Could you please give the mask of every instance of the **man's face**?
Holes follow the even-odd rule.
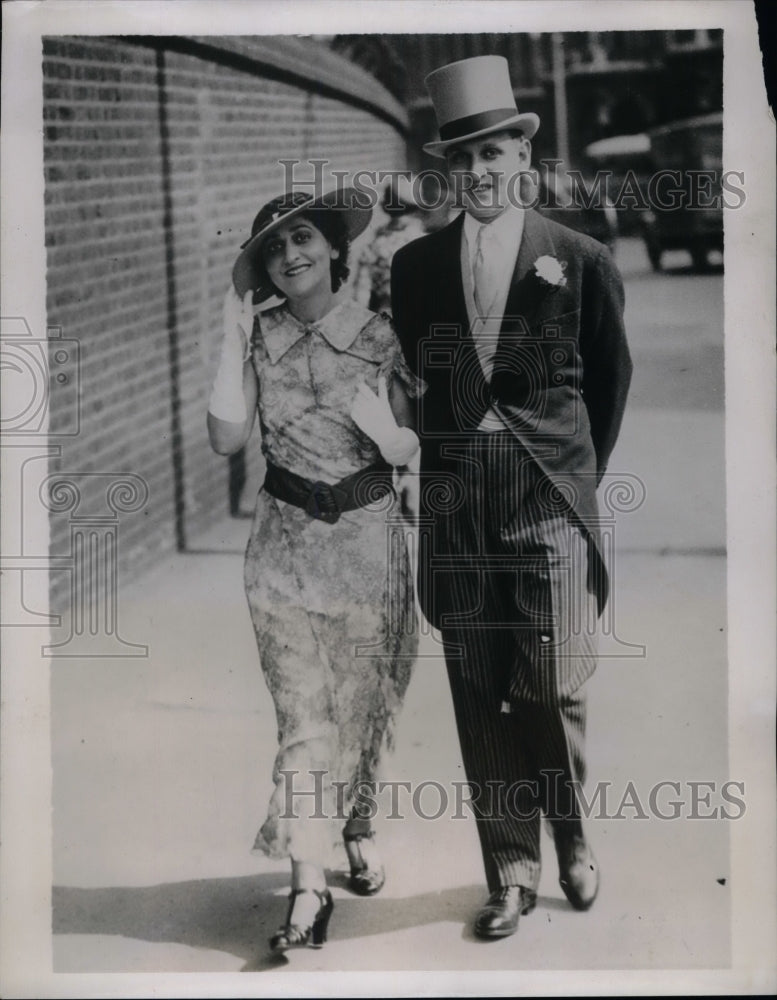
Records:
[[[520,203],[520,173],[527,170],[530,166],[531,144],[525,137],[504,131],[461,143],[449,148],[446,153],[449,177],[453,188],[455,202],[480,222],[488,222],[500,215],[508,205]]]

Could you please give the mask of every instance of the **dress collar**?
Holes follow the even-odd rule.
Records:
[[[291,347],[307,334],[315,332],[321,335],[331,347],[340,352],[348,351],[372,313],[359,303],[353,300],[346,300],[335,305],[325,316],[313,323],[304,323],[293,315],[285,302],[260,314],[260,325],[263,340],[272,364],[277,363]]]

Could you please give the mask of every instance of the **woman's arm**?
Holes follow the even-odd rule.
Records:
[[[254,423],[258,391],[257,381],[250,359],[248,346],[253,324],[253,293],[249,291],[242,303],[231,286],[225,297],[223,311],[223,335],[219,365],[212,387],[208,410],[207,424],[211,446],[219,454],[228,455],[237,451],[248,441]]]
[[[420,464],[420,449],[419,448],[402,464],[395,467],[395,487],[400,499],[400,508],[405,519],[411,524],[415,524],[419,515],[420,497],[419,468]],[[391,378],[389,396],[392,412],[398,426],[409,428],[415,432],[417,423],[417,402],[409,395],[405,384],[395,371]]]
[[[244,422],[235,422],[217,417],[209,411],[207,415],[207,426],[211,446],[215,452],[221,455],[230,455],[240,450],[249,439],[255,420],[258,392],[256,376],[251,363],[246,361],[243,366],[242,384],[243,397],[247,414]]]
[[[351,417],[358,427],[374,441],[386,461],[393,466],[404,466],[418,449],[418,438],[412,428],[398,421],[393,405],[399,409],[401,420],[410,419],[403,412],[402,392],[394,389],[394,378],[390,375],[378,375],[378,391],[376,395],[364,382],[359,385],[350,413]],[[395,404],[389,399],[390,391],[387,382],[391,378]]]
[[[416,430],[416,404],[408,394],[405,384],[396,372],[390,375],[389,392],[389,399],[392,412],[398,426]]]

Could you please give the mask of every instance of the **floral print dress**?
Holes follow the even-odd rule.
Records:
[[[376,780],[383,744],[391,742],[393,725],[407,688],[418,645],[412,582],[399,505],[392,493],[365,507],[341,514],[335,524],[326,523],[260,489],[245,560],[245,585],[263,673],[275,704],[279,745],[273,772],[275,789],[253,849],[269,855],[327,864],[351,805],[355,783]],[[360,381],[377,391],[377,379],[395,372],[412,396],[418,385],[404,363],[390,319],[346,300],[314,324],[304,324],[292,315],[285,303],[255,317],[251,354],[258,382],[258,406],[264,454],[275,465],[312,480],[333,483],[380,460],[377,447],[348,416]],[[315,789],[316,797],[294,794]]]

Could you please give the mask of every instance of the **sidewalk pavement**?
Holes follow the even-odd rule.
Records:
[[[125,640],[149,645],[149,658],[52,662],[52,745],[54,773],[54,967],[56,972],[186,972],[360,970],[509,970],[722,968],[730,962],[728,823],[724,818],[690,821],[692,781],[724,782],[728,777],[724,504],[709,481],[723,485],[723,415],[719,410],[649,408],[638,404],[630,409],[609,471],[634,472],[645,485],[645,503],[617,520],[613,583],[614,633],[604,640],[602,660],[589,684],[588,793],[606,781],[606,818],[592,817],[586,825],[603,873],[600,895],[590,913],[573,912],[560,891],[551,839],[544,838],[545,863],[537,908],[510,939],[484,943],[471,936],[470,922],[486,895],[474,820],[455,819],[452,801],[439,819],[423,819],[406,808],[404,821],[382,820],[378,835],[389,878],[379,896],[364,900],[347,892],[344,872],[333,873],[334,914],[326,947],[292,952],[287,962],[269,960],[266,941],[286,915],[287,866],[249,854],[270,793],[276,734],[273,705],[262,678],[242,586],[242,553],[250,522],[228,519],[198,542],[195,553],[172,556],[120,594],[120,631]],[[463,773],[443,662],[432,636],[425,635],[397,733],[397,750],[386,767],[386,778],[408,782],[437,781],[450,796]],[[439,793],[430,787],[421,802],[428,815],[440,805]],[[679,792],[666,786],[651,805],[649,792],[661,781],[680,782]],[[717,790],[705,806],[703,789],[698,816],[722,804]],[[673,799],[682,802],[678,819],[659,819],[658,809],[671,816]]]

